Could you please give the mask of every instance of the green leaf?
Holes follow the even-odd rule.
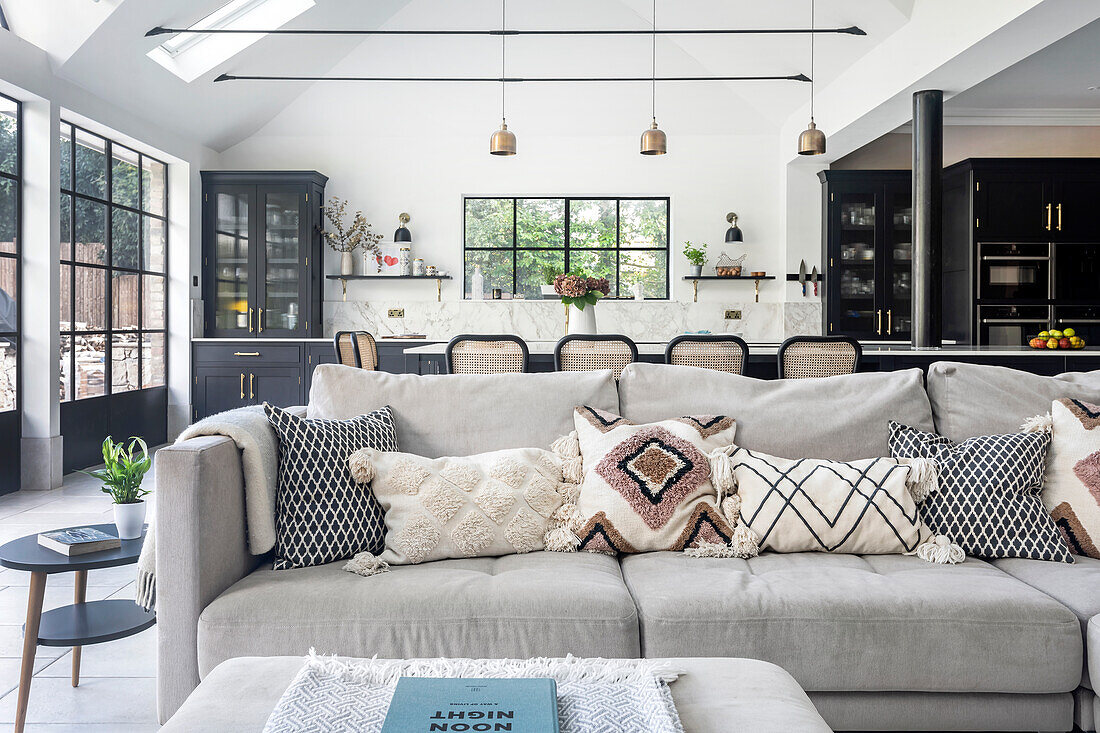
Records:
[[[585,307],[586,303],[585,298],[576,298],[572,303],[578,310],[583,311]]]

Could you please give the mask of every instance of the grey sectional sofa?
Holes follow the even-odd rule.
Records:
[[[390,573],[367,579],[340,571],[340,564],[274,572],[267,557],[250,555],[247,545],[241,455],[229,439],[198,437],[157,453],[158,694],[160,717],[165,721],[212,668],[229,657],[303,654],[308,648],[351,656],[717,656],[751,657],[778,663],[798,679],[831,727],[840,730],[1047,730],[1093,729],[1100,707],[1090,681],[1100,676],[1100,561],[1081,557],[1074,566],[1026,560],[968,560],[956,566],[930,565],[914,557],[765,553],[754,559],[692,559],[673,552],[625,556],[546,553],[446,561],[393,568]],[[888,419],[957,436],[1012,429],[1062,395],[1100,401],[1100,372],[1048,379],[994,367],[937,363],[925,378],[919,370],[852,375],[824,380],[764,381],[683,367],[634,363],[616,385],[609,372],[530,375],[456,376],[391,375],[323,364],[315,372],[309,415],[342,419],[388,404],[394,409],[401,449],[430,456],[463,455],[500,448],[547,444],[571,428],[571,408],[586,403],[642,422],[693,413],[726,414],[738,419],[738,443],[775,454],[848,460],[885,454]]]

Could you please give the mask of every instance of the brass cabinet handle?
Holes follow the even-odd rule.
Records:
[[[1057,220],[1057,225],[1056,227],[1058,231],[1062,231],[1062,214],[1063,206],[1060,202],[1057,206],[1057,211],[1058,215]]]
[[[264,309],[260,308],[258,310],[257,326],[258,324],[258,332],[261,333],[263,332],[263,315]]]
[[[1048,203],[1046,206],[1047,213],[1047,217],[1046,230],[1050,231],[1052,229],[1052,225],[1053,205]]]
[[[257,352],[234,352],[233,356],[240,357],[259,357],[261,353]]]
[[[255,399],[254,388],[254,374],[250,373],[249,376],[249,399]]]
[[[243,400],[245,399],[244,386],[244,373],[240,373],[240,399]]]
[[[249,308],[248,330],[251,334],[253,331],[253,309]]]
[[[881,308],[880,310],[876,310],[877,318],[876,333],[880,335],[882,334],[882,313]]]
[[[888,323],[887,328],[887,334],[892,334],[892,309],[888,309],[887,312]]]

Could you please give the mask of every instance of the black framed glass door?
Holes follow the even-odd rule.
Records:
[[[20,460],[22,403],[21,311],[21,199],[22,189],[21,104],[13,99],[0,94],[0,467],[0,494],[16,491],[20,488]]]

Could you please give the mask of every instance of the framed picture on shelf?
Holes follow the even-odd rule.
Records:
[[[379,243],[381,268],[377,273],[383,275],[401,275],[401,270],[399,256],[401,243],[387,242]]]

